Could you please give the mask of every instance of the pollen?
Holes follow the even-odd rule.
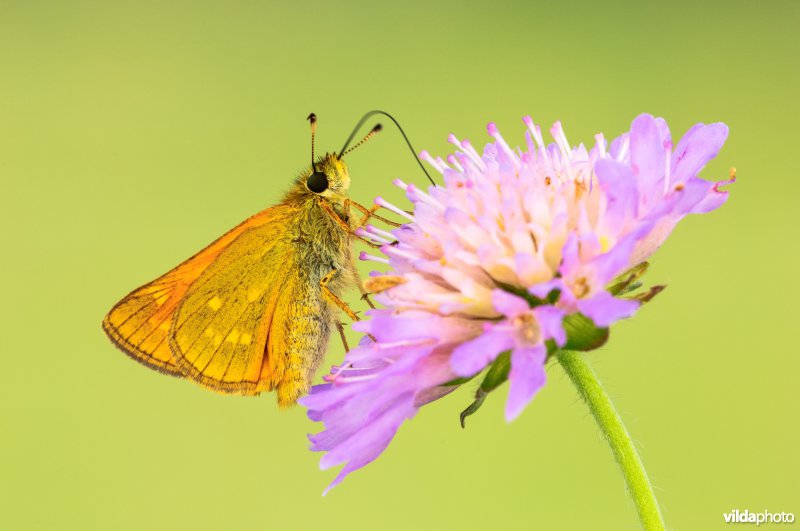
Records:
[[[216,296],[209,300],[208,305],[213,311],[216,311],[221,307],[222,303],[221,299],[217,296]]]
[[[603,253],[607,252],[610,248],[610,243],[608,238],[606,235],[602,235],[599,239],[600,247],[601,245],[601,250]]]
[[[513,324],[515,325],[518,337],[524,342],[530,344],[537,344],[541,339],[541,330],[540,326],[534,317],[530,314],[523,314],[513,320]]]
[[[581,298],[585,296],[590,292],[590,288],[587,280],[585,277],[581,277],[576,280],[572,287],[573,294],[578,298]]]
[[[371,293],[379,293],[386,290],[406,282],[405,278],[399,276],[385,275],[380,275],[382,276],[371,277],[364,282],[364,286],[367,291]]]

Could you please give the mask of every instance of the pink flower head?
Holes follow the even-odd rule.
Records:
[[[353,328],[367,334],[361,344],[347,354],[344,365],[332,369],[326,383],[301,400],[311,419],[325,423],[325,431],[311,437],[313,451],[326,451],[321,467],[346,464],[331,486],[380,455],[403,422],[415,415],[420,406],[450,392],[458,383],[494,365],[502,352],[510,352],[509,391],[506,407],[506,420],[516,418],[544,384],[547,353],[569,344],[565,320],[578,314],[590,318],[596,327],[604,328],[635,313],[640,301],[608,291],[610,281],[650,257],[684,215],[711,211],[726,201],[727,193],[716,183],[697,178],[698,172],[717,154],[728,134],[725,124],[695,125],[672,150],[670,133],[664,120],[643,114],[635,119],[630,130],[608,145],[601,134],[592,148],[571,147],[559,122],[549,130],[555,141],[546,146],[539,127],[526,116],[526,149],[511,148],[492,123],[486,128],[494,140],[479,154],[468,141],[449,136],[457,151],[445,160],[423,152],[420,157],[443,174],[444,184],[427,190],[396,180],[414,206],[413,216],[379,198],[375,202],[410,220],[390,233],[370,226],[362,234],[382,244],[383,258],[362,253],[362,258],[389,265],[386,273],[373,272],[369,282],[383,308],[368,312],[370,319],[356,323]]]

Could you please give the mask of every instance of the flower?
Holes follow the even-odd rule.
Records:
[[[325,430],[311,437],[312,450],[329,452],[320,460],[322,469],[346,463],[329,488],[377,457],[387,447],[400,425],[423,405],[452,391],[457,385],[489,368],[485,383],[495,367],[494,379],[510,381],[505,418],[515,419],[545,383],[545,363],[549,353],[568,344],[567,322],[578,315],[588,317],[596,328],[604,328],[635,313],[641,301],[609,290],[610,281],[645,260],[661,245],[679,220],[688,214],[708,212],[724,204],[728,194],[719,187],[734,180],[712,183],[696,176],[718,152],[728,135],[725,124],[695,125],[673,149],[666,121],[645,114],[635,118],[629,131],[608,144],[600,134],[591,150],[570,146],[559,121],[550,130],[555,142],[545,145],[540,129],[529,117],[524,118],[526,149],[511,149],[493,123],[486,128],[493,141],[479,154],[468,141],[448,137],[458,150],[444,160],[422,151],[420,157],[443,174],[444,184],[427,190],[396,180],[414,206],[413,216],[379,197],[375,202],[410,221],[389,233],[371,225],[358,233],[379,243],[385,258],[362,253],[361,258],[389,265],[389,272],[373,272],[366,285],[384,307],[368,312],[369,319],[352,325],[366,337],[309,395],[301,400],[312,420],[324,422]],[[510,353],[510,365],[499,365],[501,353]]]

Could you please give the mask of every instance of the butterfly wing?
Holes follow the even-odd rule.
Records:
[[[232,243],[244,233],[265,226],[283,222],[291,209],[285,205],[279,205],[265,210],[249,218],[225,234],[208,246],[161,277],[131,292],[112,308],[103,321],[103,329],[115,345],[132,358],[158,371],[177,376],[183,376],[185,371],[175,363],[168,338],[174,315],[189,289]]]
[[[286,368],[286,351],[293,317],[294,299],[300,294],[308,291],[307,281],[302,274],[296,251],[285,224],[276,221],[243,231],[201,274],[187,291],[174,314],[168,336],[173,356],[173,361],[183,373],[203,386],[219,392],[250,395],[273,389],[283,379]]]

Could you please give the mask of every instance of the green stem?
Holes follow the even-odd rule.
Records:
[[[610,398],[606,393],[593,370],[580,352],[562,350],[556,353],[557,359],[576,387],[589,408],[610,445],[615,458],[621,469],[639,515],[643,527],[646,531],[657,530],[664,531],[665,527],[656,498],[641,460],[627,431]]]

